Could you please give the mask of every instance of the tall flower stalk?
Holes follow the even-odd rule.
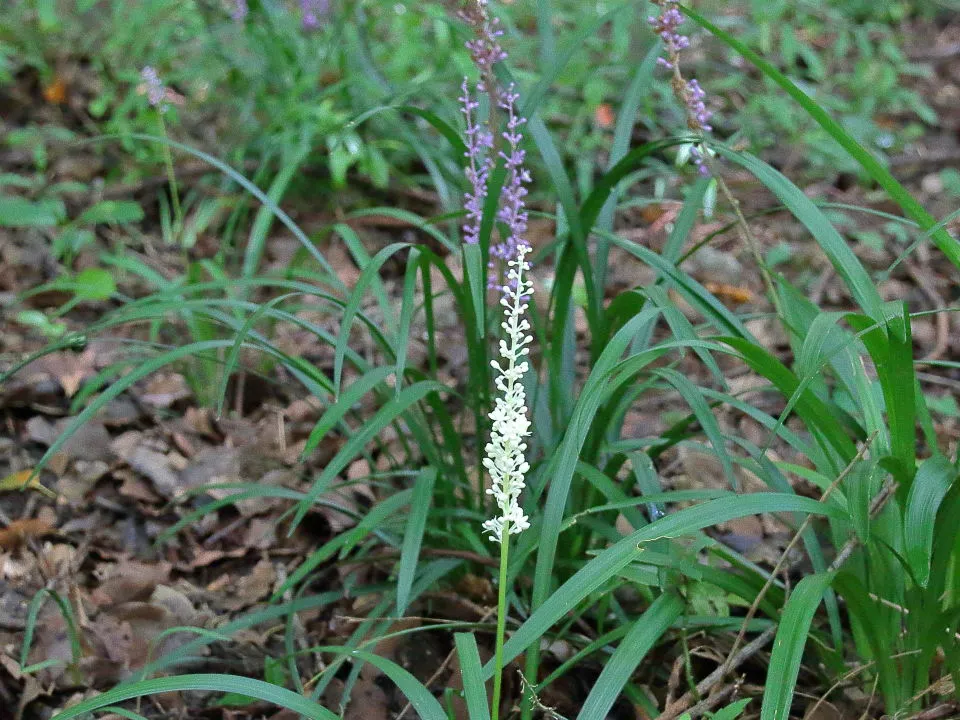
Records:
[[[526,359],[532,339],[526,314],[533,287],[526,275],[531,267],[526,259],[531,249],[526,240],[528,217],[525,199],[531,177],[525,166],[525,151],[521,148],[525,119],[517,113],[518,94],[512,84],[505,89],[496,84],[493,66],[507,57],[498,41],[502,34],[498,19],[489,13],[488,0],[469,0],[459,15],[473,30],[475,36],[466,44],[481,79],[472,87],[465,77],[460,99],[466,122],[466,176],[470,186],[464,201],[466,219],[463,229],[465,243],[478,244],[490,176],[498,158],[503,161],[506,175],[498,200],[497,218],[505,230],[501,240],[490,248],[490,288],[498,288],[503,309],[502,336],[499,342],[499,359],[491,363],[497,374],[495,404],[489,416],[492,428],[489,441],[485,445],[482,466],[490,476],[490,488],[486,491],[495,501],[495,515],[483,523],[483,529],[500,547],[497,623],[491,719],[498,720],[501,695],[506,618],[510,536],[530,528],[529,519],[519,503],[529,465],[525,458],[530,425],[522,380],[529,367]],[[505,118],[501,150],[494,152],[494,108]],[[490,98],[490,114],[484,121],[478,117],[482,92]]]
[[[509,536],[529,528],[529,520],[518,501],[529,466],[525,458],[526,438],[529,434],[530,422],[527,416],[525,392],[521,380],[528,369],[527,356],[532,338],[528,333],[531,327],[525,316],[533,286],[523,275],[530,268],[525,259],[530,248],[525,244],[520,244],[515,259],[509,261],[505,293],[500,302],[505,309],[502,327],[507,337],[500,340],[500,361],[491,361],[498,374],[495,382],[500,394],[490,415],[493,424],[490,441],[486,445],[483,463],[490,475],[491,487],[487,492],[494,497],[499,514],[483,522],[483,528],[500,546],[497,623],[492,712],[492,720],[498,719],[502,683],[509,557]]]

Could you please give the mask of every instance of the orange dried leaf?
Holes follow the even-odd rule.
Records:
[[[68,96],[68,88],[67,84],[63,78],[59,76],[55,76],[53,80],[43,88],[43,97],[48,103],[55,104],[66,104]]]
[[[747,288],[723,283],[707,282],[703,284],[707,290],[722,300],[726,300],[736,304],[740,304],[748,302],[753,299],[753,293]]]
[[[596,109],[594,115],[594,119],[597,126],[602,129],[608,129],[614,126],[615,120],[615,115],[610,105],[606,103],[601,103]]]
[[[13,521],[8,527],[0,529],[0,548],[10,550],[20,546],[28,539],[40,537],[51,532],[54,528],[47,521],[40,519],[21,519]]]

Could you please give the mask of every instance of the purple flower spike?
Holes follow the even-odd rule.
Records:
[[[497,218],[506,228],[506,237],[490,247],[490,288],[499,288],[506,296],[517,290],[516,279],[508,269],[530,250],[525,238],[528,222],[525,198],[528,193],[526,185],[532,180],[524,165],[526,152],[520,148],[523,138],[522,128],[527,119],[518,116],[516,105],[519,98],[513,85],[505,89],[496,84],[492,66],[508,57],[497,39],[503,34],[497,18],[489,16],[487,0],[470,0],[458,15],[474,29],[474,38],[465,44],[480,74],[480,81],[475,85],[476,96],[472,95],[467,78],[462,83],[461,110],[466,119],[466,156],[468,160],[465,174],[471,186],[463,200],[467,218],[463,227],[464,243],[473,244],[479,243],[484,204],[488,195],[487,182],[496,163],[493,156],[494,136],[488,121],[480,122],[475,115],[480,102],[475,98],[485,91],[507,117],[502,135],[504,149],[495,154],[504,161],[506,176],[498,202]]]
[[[525,151],[519,148],[523,138],[522,127],[527,121],[516,114],[516,103],[519,98],[512,83],[502,94],[499,105],[507,114],[506,130],[501,134],[507,145],[508,152],[501,151],[499,155],[504,161],[507,174],[501,196],[501,206],[497,217],[507,228],[507,237],[499,244],[491,248],[491,256],[508,262],[516,259],[522,246],[526,252],[530,251],[525,240],[528,223],[525,198],[528,193],[526,186],[531,180],[529,172],[525,167]],[[506,286],[503,291],[508,292],[513,288]]]
[[[474,29],[475,38],[465,43],[466,48],[470,51],[472,60],[480,72],[481,79],[478,89],[482,92],[486,91],[486,82],[493,77],[492,69],[495,64],[506,59],[507,54],[499,43],[499,38],[504,34],[499,25],[499,18],[491,17],[488,10],[488,0],[468,0],[467,5],[459,11],[459,17]]]
[[[463,94],[459,99],[462,105],[461,110],[466,120],[466,139],[468,164],[465,173],[472,189],[466,193],[464,206],[467,212],[467,221],[463,227],[465,243],[476,244],[479,240],[480,228],[482,220],[483,207],[487,194],[487,181],[494,164],[489,152],[493,147],[493,137],[486,125],[478,123],[475,115],[480,103],[471,97],[467,81],[465,78],[461,87]]]
[[[706,93],[701,87],[696,79],[692,79],[686,83],[686,103],[688,111],[688,123],[692,129],[709,132],[713,129],[709,122],[712,117],[712,112],[708,110],[705,104]]]
[[[648,22],[662,39],[671,55],[689,47],[689,38],[681,34],[677,30],[684,20],[683,16],[677,8],[672,6],[677,0],[664,0],[662,7],[663,11],[660,16],[648,16]]]
[[[311,31],[318,29],[321,25],[323,19],[329,14],[330,8],[329,0],[300,0],[301,16],[301,24],[304,30]]]
[[[236,22],[242,22],[246,19],[249,10],[247,0],[233,0],[233,8],[231,14],[232,19]]]
[[[149,103],[152,107],[156,108],[162,112],[166,110],[165,100],[167,93],[166,88],[155,69],[151,66],[145,66],[141,71],[141,79],[143,83],[142,90],[146,95]]]

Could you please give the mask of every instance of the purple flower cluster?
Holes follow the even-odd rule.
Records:
[[[705,102],[706,94],[696,79],[690,79],[686,84],[685,102],[688,113],[688,124],[691,129],[706,132],[710,132],[713,128],[709,123],[712,117],[713,113],[707,109]]]
[[[301,18],[301,23],[304,30],[314,31],[320,27],[322,18],[326,17],[330,10],[330,4],[329,0],[300,0]]]
[[[141,71],[141,79],[143,83],[142,90],[146,95],[149,103],[152,107],[159,109],[162,113],[166,108],[165,102],[166,96],[166,89],[157,72],[152,66],[145,66]]]
[[[678,0],[662,0],[660,16],[648,16],[648,22],[664,42],[671,58],[681,51],[689,46],[689,38],[679,33],[677,28],[683,23],[684,18],[678,9],[674,6]],[[661,66],[668,68],[674,68],[674,63],[672,59],[660,57],[657,61]]]
[[[249,10],[247,0],[233,0],[233,7],[231,13],[232,19],[236,22],[242,22],[246,19]]]
[[[529,172],[525,167],[525,151],[520,148],[523,137],[521,128],[526,123],[526,119],[516,115],[516,103],[519,98],[512,83],[502,95],[498,106],[507,112],[506,130],[501,134],[507,145],[508,153],[502,151],[498,154],[504,161],[507,173],[500,200],[501,204],[497,217],[507,228],[508,236],[490,249],[491,256],[508,262],[517,258],[522,246],[524,254],[530,251],[525,239],[528,220],[525,198],[528,193],[526,186],[531,180]],[[512,289],[509,284],[502,289],[506,292]]]
[[[489,156],[493,146],[493,136],[486,124],[477,121],[475,113],[479,108],[479,101],[471,97],[468,83],[465,77],[461,87],[463,94],[459,99],[462,106],[461,110],[466,120],[466,140],[468,164],[465,173],[471,188],[466,194],[464,204],[467,214],[467,221],[463,227],[465,243],[473,244],[478,243],[484,203],[487,196],[487,181],[495,161]]]
[[[508,272],[505,282],[498,282],[497,264],[504,270],[521,255],[530,251],[525,239],[528,223],[525,198],[528,193],[526,185],[532,180],[525,166],[525,151],[520,148],[523,138],[522,127],[527,121],[517,114],[516,105],[519,98],[513,85],[505,89],[494,84],[493,66],[508,57],[497,39],[503,34],[497,18],[490,18],[487,0],[469,0],[467,7],[460,11],[460,17],[473,28],[475,38],[465,43],[480,74],[480,80],[475,87],[476,95],[486,92],[506,116],[505,130],[501,133],[506,148],[496,154],[503,159],[507,175],[498,201],[497,219],[506,226],[507,236],[490,248],[491,288],[499,287],[506,295],[515,289],[516,280],[511,280]],[[470,185],[464,202],[467,218],[463,228],[465,242],[471,244],[479,243],[484,204],[488,195],[487,182],[496,163],[493,158],[494,136],[488,121],[479,121],[475,115],[481,104],[471,93],[468,80],[464,79],[460,100],[466,121],[466,155],[468,162],[465,173]]]
[[[506,59],[507,54],[499,43],[499,39],[503,34],[503,30],[499,26],[499,18],[490,16],[488,9],[488,0],[469,0],[466,6],[459,11],[459,17],[474,29],[475,38],[464,43],[470,52],[473,62],[480,72],[481,79],[477,89],[483,93],[487,90],[486,85],[487,81],[493,78],[492,69],[495,64]]]
[[[684,104],[688,129],[701,134],[713,131],[711,121],[713,114],[706,106],[706,93],[696,79],[684,80],[679,67],[680,52],[689,47],[690,42],[688,37],[679,33],[678,29],[685,19],[677,7],[677,0],[653,0],[661,9],[659,16],[649,16],[648,22],[663,41],[666,49],[666,57],[658,58],[658,64],[673,71],[672,88],[677,99]],[[707,161],[707,150],[700,144],[692,144],[690,148],[690,156],[700,175],[709,177],[710,171]]]

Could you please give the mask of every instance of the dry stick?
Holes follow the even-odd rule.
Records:
[[[769,270],[760,253],[758,243],[741,209],[740,203],[733,195],[723,178],[718,174],[713,172],[713,166],[711,170],[723,195],[733,209],[737,223],[738,233],[752,254],[760,272],[769,298],[778,316],[783,315]],[[704,153],[705,158],[710,156]]]
[[[921,268],[908,259],[904,264],[909,274],[923,293],[931,302],[936,310],[941,310],[935,315],[936,331],[936,340],[934,348],[922,359],[927,361],[939,359],[950,349],[950,319],[945,311],[947,304],[934,287],[931,279],[928,274],[929,266]]]
[[[727,672],[738,667],[757,653],[774,637],[778,625],[771,625],[753,640],[744,647],[724,665],[720,666],[716,669],[696,686],[695,691],[700,696],[704,696],[723,679]],[[687,711],[693,693],[689,691],[678,700],[666,709],[658,716],[657,720],[672,720]],[[694,713],[702,713],[718,701],[714,701],[715,695],[704,700],[689,710],[690,716],[695,717]]]
[[[877,662],[875,661],[870,661],[854,668],[842,676],[824,693],[820,697],[810,710],[806,711],[806,716],[811,717],[817,717],[816,713],[821,704],[827,702],[827,697],[853,677],[870,668]]]
[[[735,666],[734,661],[738,649],[744,638],[749,624],[755,615],[763,599],[779,573],[790,553],[812,521],[813,516],[809,514],[782,553],[776,565],[770,573],[764,585],[751,605],[746,615],[725,663],[718,668],[695,688],[697,694],[703,697],[702,685],[708,689],[725,677]],[[825,501],[865,455],[877,434],[875,431],[864,443],[855,456],[823,494],[821,502]],[[666,708],[659,720],[668,720],[680,714],[689,706],[693,698],[693,693],[688,691],[677,701]],[[771,637],[776,631],[776,626],[771,626],[757,640],[769,633]],[[698,708],[710,700],[697,704]],[[695,716],[691,710],[691,717]]]
[[[751,605],[744,619],[731,651],[731,655],[735,652],[744,638],[749,623],[755,615],[763,599],[786,562],[788,556],[812,522],[814,515],[808,515],[782,553],[776,565],[769,575],[764,585]],[[863,458],[877,435],[877,430],[863,443],[856,455],[826,490],[821,498],[821,502],[825,502],[833,492]]]

